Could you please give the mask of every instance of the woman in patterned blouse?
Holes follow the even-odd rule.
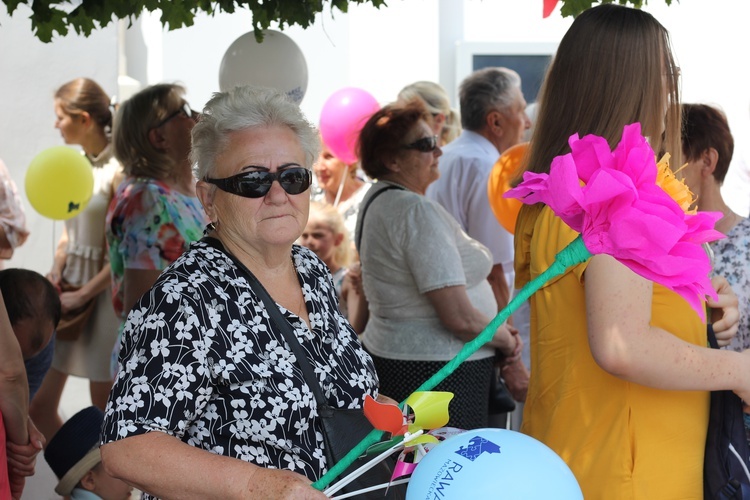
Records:
[[[308,484],[327,470],[322,433],[315,399],[283,335],[270,319],[264,304],[248,283],[246,267],[267,290],[293,331],[315,372],[328,403],[335,408],[360,408],[365,394],[376,396],[378,383],[373,364],[339,310],[331,277],[324,263],[309,250],[293,244],[305,229],[310,199],[311,166],[319,151],[317,131],[287,97],[268,89],[242,87],[213,96],[193,132],[193,161],[199,198],[211,222],[208,238],[194,244],[166,270],[130,314],[125,325],[118,374],[106,411],[101,450],[106,470],[152,496],[176,498],[327,498]]]

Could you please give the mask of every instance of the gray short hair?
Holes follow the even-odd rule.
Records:
[[[198,122],[192,130],[192,147],[190,155],[196,179],[204,179],[214,169],[217,156],[222,153],[228,142],[228,135],[232,132],[257,127],[286,126],[296,134],[305,153],[305,167],[309,169],[317,158],[320,147],[320,143],[317,128],[308,121],[297,105],[284,94],[274,89],[250,86],[239,86],[227,92],[214,93],[212,98],[208,101]]]
[[[490,67],[476,71],[464,79],[460,86],[459,94],[461,122],[463,128],[472,131],[478,131],[484,127],[486,114],[495,109],[503,111],[512,105],[514,97],[513,89],[520,88],[521,82],[520,76],[514,71],[506,68],[498,67]]]

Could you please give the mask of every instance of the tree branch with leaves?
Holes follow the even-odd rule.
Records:
[[[31,27],[36,37],[43,42],[50,42],[54,35],[65,36],[70,30],[88,37],[93,30],[104,27],[117,19],[126,19],[131,23],[145,11],[161,11],[161,24],[171,30],[193,25],[195,16],[202,12],[212,15],[219,13],[233,13],[244,8],[252,13],[252,24],[257,40],[262,41],[262,31],[270,27],[271,23],[278,23],[279,28],[296,25],[306,28],[313,23],[317,14],[322,12],[327,4],[345,14],[351,4],[370,4],[377,8],[387,6],[385,0],[83,0],[73,3],[68,0],[2,0],[11,16],[20,5],[27,5],[31,10]],[[648,0],[560,0],[562,16],[574,16],[595,4],[616,2],[640,8]],[[673,0],[664,0],[668,5]]]

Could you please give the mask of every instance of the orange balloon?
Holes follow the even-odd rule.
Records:
[[[510,182],[516,176],[528,147],[528,142],[518,144],[506,150],[494,165],[488,180],[488,196],[491,207],[495,216],[504,228],[514,235],[516,220],[523,202],[516,199],[502,197],[504,193],[511,189]]]

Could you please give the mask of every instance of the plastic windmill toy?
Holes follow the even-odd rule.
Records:
[[[430,447],[439,446],[438,439],[423,430],[438,429],[447,423],[449,397],[429,392],[483,345],[492,339],[494,333],[516,309],[547,282],[597,254],[608,254],[642,277],[660,284],[682,296],[701,317],[705,319],[704,296],[718,297],[709,280],[711,268],[710,259],[702,245],[724,236],[713,228],[721,213],[690,211],[694,196],[670,170],[667,157],[657,163],[655,153],[641,133],[640,123],[624,127],[621,141],[613,151],[603,137],[589,135],[581,138],[576,134],[569,138],[570,153],[556,157],[552,162],[549,174],[525,173],[521,184],[506,193],[505,197],[520,199],[525,204],[543,203],[580,235],[559,253],[551,266],[524,287],[475,339],[467,343],[457,355],[424,383],[400,405],[404,410],[370,401],[365,402],[365,412],[375,429],[312,486],[322,490],[371,446],[379,443],[385,431],[395,436],[384,449],[383,457],[407,448],[413,455],[409,463],[403,462],[393,484],[403,480],[398,478],[419,467],[420,454],[428,453]],[[338,485],[325,491],[329,496],[339,489]],[[409,406],[415,411],[413,420],[407,415]]]

